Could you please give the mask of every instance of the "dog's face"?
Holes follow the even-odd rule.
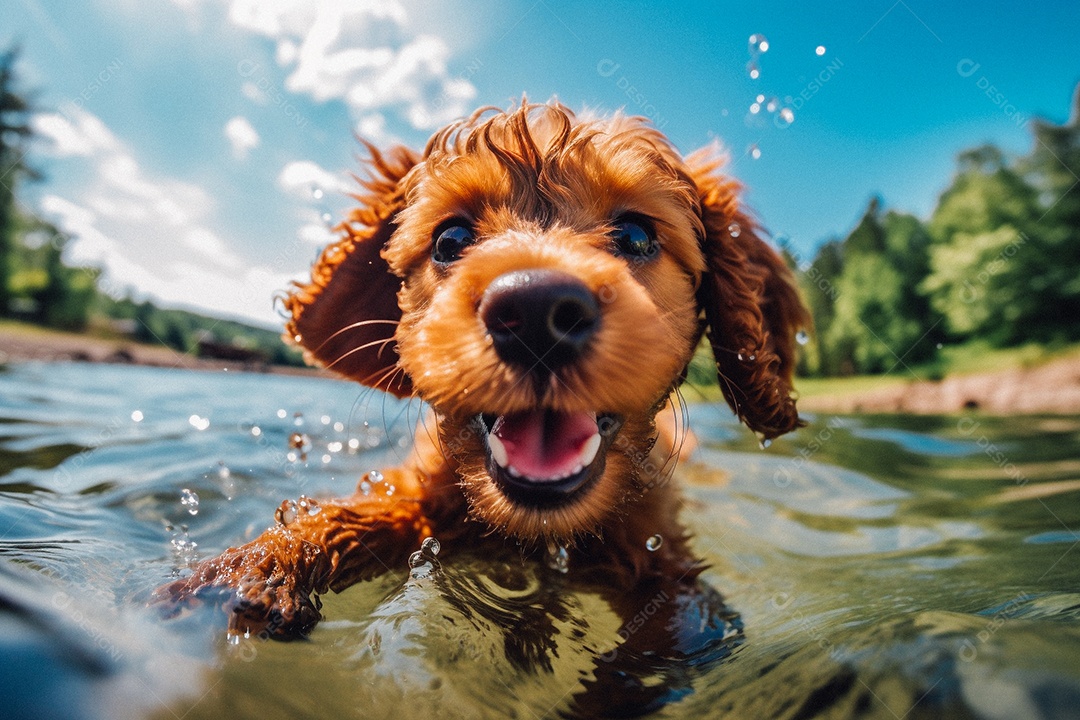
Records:
[[[564,541],[599,529],[658,478],[646,462],[655,437],[653,418],[680,381],[707,321],[726,396],[745,421],[771,437],[798,423],[790,393],[791,336],[805,318],[782,264],[753,234],[734,203],[734,186],[711,177],[712,166],[692,170],[659,133],[633,118],[581,121],[552,103],[464,121],[435,134],[421,158],[402,150],[373,160],[382,177],[372,179],[345,238],[325,252],[309,285],[298,288],[286,302],[294,317],[289,331],[319,360],[367,384],[425,400],[437,411],[441,444],[456,466],[473,515],[509,536]]]

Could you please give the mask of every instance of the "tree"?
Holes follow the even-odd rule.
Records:
[[[17,92],[15,66],[19,51],[16,46],[0,54],[0,316],[8,315],[10,303],[10,280],[13,270],[14,237],[16,216],[14,188],[22,175],[35,176],[24,161],[27,146],[32,133],[29,123],[31,108],[29,101]]]

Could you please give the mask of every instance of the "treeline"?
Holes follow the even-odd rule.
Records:
[[[1030,122],[1032,151],[1012,159],[990,144],[960,154],[957,173],[926,222],[903,212],[884,209],[875,197],[848,237],[826,241],[810,260],[787,247],[782,248],[798,275],[816,327],[800,362],[801,374],[823,376],[884,373],[933,363],[942,346],[977,342],[1000,348],[1034,342],[1053,346],[1080,340],[1080,90],[1078,86],[1069,122],[1060,126],[1037,120]]]
[[[130,298],[116,299],[98,289],[99,268],[73,267],[64,262],[64,251],[72,237],[18,205],[15,190],[19,183],[40,178],[27,161],[33,135],[30,119],[34,110],[27,97],[16,89],[15,65],[18,50],[12,49],[0,55],[0,317],[20,320],[58,329],[127,337],[140,342],[169,346],[181,352],[251,362],[293,365],[303,365],[301,353],[285,345],[277,332],[182,311],[160,308],[149,302],[136,302]]]

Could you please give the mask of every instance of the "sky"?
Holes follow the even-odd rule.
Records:
[[[646,115],[684,152],[719,141],[731,157],[726,170],[745,183],[747,203],[776,240],[808,259],[822,242],[849,232],[875,194],[890,208],[926,217],[953,175],[958,152],[991,141],[1013,155],[1030,151],[1032,119],[1066,122],[1080,74],[1080,2],[959,3],[928,0],[868,0],[850,3],[485,0],[0,0],[0,48],[19,43],[21,86],[35,98],[37,138],[28,159],[45,179],[19,187],[20,202],[74,237],[66,252],[70,262],[103,267],[102,289],[214,315],[280,327],[272,296],[305,273],[349,205],[362,154],[357,134],[383,148],[399,142],[419,149],[436,128],[478,107],[555,97],[572,108]]]

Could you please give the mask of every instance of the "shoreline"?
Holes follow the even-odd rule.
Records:
[[[948,376],[939,381],[919,380],[900,381],[885,376],[877,384],[873,378],[860,378],[849,389],[842,386],[834,391],[803,394],[797,402],[803,412],[847,414],[956,414],[974,410],[992,415],[1071,414],[1080,415],[1080,354],[1073,354],[1028,367],[1011,367],[994,371]],[[196,357],[161,346],[146,345],[120,338],[108,338],[58,331],[20,323],[0,323],[0,365],[22,361],[111,363],[210,371],[232,371],[338,379],[334,374],[318,368],[286,366]]]
[[[318,368],[275,365],[264,362],[250,362],[200,357],[179,352],[164,346],[148,345],[124,338],[108,338],[54,330],[21,323],[2,323],[0,327],[0,366],[12,362],[75,362],[132,365],[193,370],[243,372],[328,378],[334,375]]]

